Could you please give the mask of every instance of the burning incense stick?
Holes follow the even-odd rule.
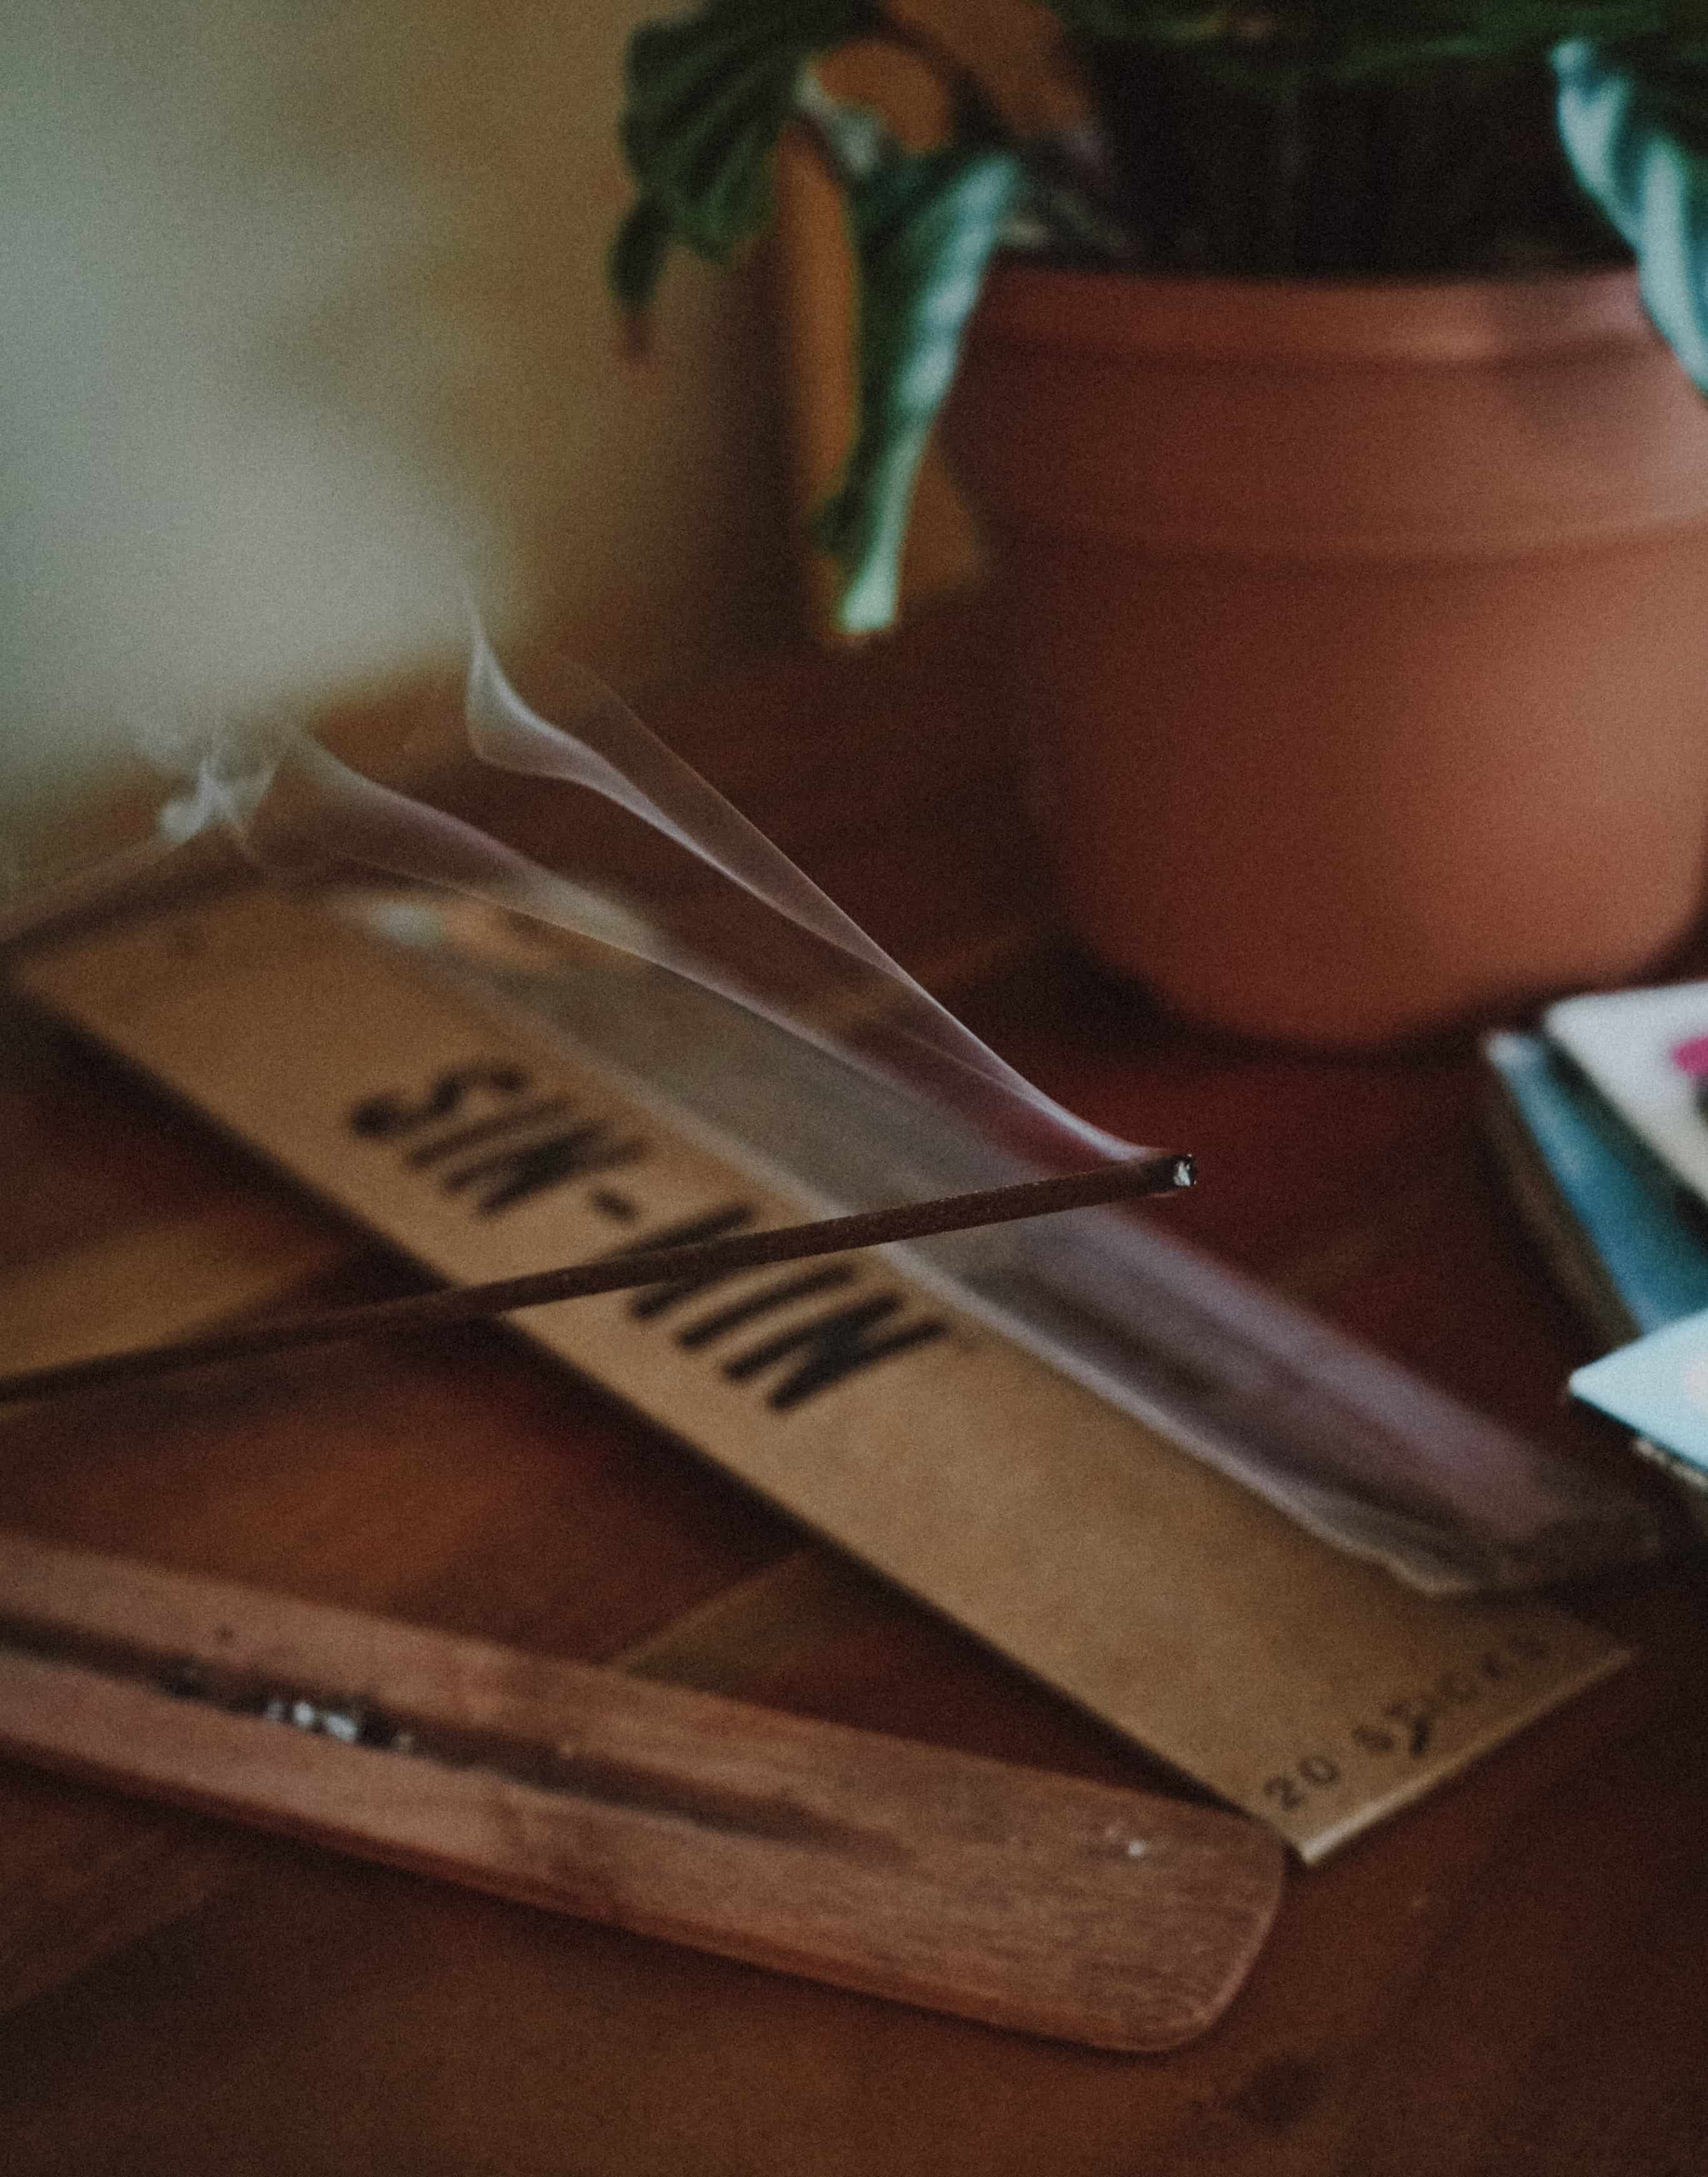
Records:
[[[1192,1183],[1192,1160],[1176,1152],[1148,1152],[1095,1170],[669,1247],[631,1249],[566,1267],[368,1305],[324,1312],[250,1328],[0,1375],[0,1403],[58,1395],[382,1332],[435,1328],[549,1303],[691,1278],[712,1277],[816,1256],[871,1247],[1174,1191]]]

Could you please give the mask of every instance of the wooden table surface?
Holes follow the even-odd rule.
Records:
[[[1275,1931],[1248,1987],[1209,2037],[1166,2057],[1115,2057],[1011,2035],[576,1923],[0,1765],[0,2166],[12,2177],[52,2172],[503,2173],[1160,2177],[1170,2171],[1687,2177],[1708,2157],[1708,1581],[1690,1555],[1571,1590],[1572,1605],[1640,1644],[1640,1661],[1319,1869],[1294,1873]],[[931,1616],[848,1565],[671,1441],[489,1328],[414,1345],[379,1343],[15,1412],[0,1421],[0,1524],[38,1535],[635,1670],[804,1712],[1116,1782],[1154,1783],[1150,1764]],[[1203,1173],[1181,1227],[1487,1409],[1592,1461],[1623,1458],[1610,1432],[1561,1406],[1563,1376],[1589,1349],[1520,1232],[1479,1144],[1476,1071],[1465,1039],[1380,1059],[1316,1059],[1241,1048],[1163,1021],[1059,948],[1035,918],[1031,854],[986,721],[989,664],[954,615],[887,653],[756,666],[658,713],[666,731],[1032,1078],[1085,1116],[1130,1137],[1189,1144]],[[403,1290],[407,1274],[106,1061],[15,1012],[0,1025],[0,1312],[99,1292],[123,1335],[148,1336],[198,1288],[271,1307]]]

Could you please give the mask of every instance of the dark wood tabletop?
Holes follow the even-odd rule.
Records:
[[[1708,2153],[1708,1580],[1687,1546],[1662,1565],[1573,1587],[1564,1599],[1639,1646],[1639,1661],[1313,1870],[1294,1869],[1269,1947],[1221,2024],[1171,2054],[1117,2056],[1007,2032],[677,1948],[0,1764],[0,2166],[12,2177],[59,2173],[494,2173],[494,2177],[1157,2177],[1176,2171],[1383,2177],[1687,2177]],[[377,1342],[16,1410],[0,1420],[0,1526],[1087,1777],[1155,1787],[1155,1765],[583,1383],[487,1326]],[[659,706],[654,721],[1017,1066],[1082,1115],[1129,1138],[1189,1146],[1202,1175],[1179,1228],[1502,1419],[1592,1463],[1627,1460],[1613,1432],[1562,1404],[1564,1374],[1591,1350],[1520,1230],[1482,1147],[1474,1042],[1464,1034],[1382,1056],[1318,1057],[1242,1047],[1163,1018],[1058,941],[989,714],[990,668],[971,621],[952,614],[884,653],[765,662]],[[412,1274],[109,1061],[15,1007],[0,1025],[0,1311],[90,1296],[115,1339],[162,1334],[201,1279],[237,1306],[279,1308],[406,1290]]]

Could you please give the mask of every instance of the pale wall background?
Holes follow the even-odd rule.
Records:
[[[627,31],[663,0],[6,0],[0,128],[0,852],[27,883],[41,817],[133,762],[135,740],[183,742],[224,715],[281,703],[294,709],[398,674],[458,645],[460,576],[518,645],[563,636],[631,696],[789,633],[794,614],[772,332],[761,267],[730,281],[679,258],[668,278],[647,363],[626,361],[602,282],[605,243],[630,194],[614,140]]]

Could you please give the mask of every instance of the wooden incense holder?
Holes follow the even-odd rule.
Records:
[[[1272,1835],[1231,1814],[774,1712],[581,1665],[0,1535],[0,1748],[53,1769],[643,1934],[980,2021],[1118,2051],[1158,2051],[1201,2034],[1225,2009],[1256,1959],[1281,1896],[1284,1852]]]

